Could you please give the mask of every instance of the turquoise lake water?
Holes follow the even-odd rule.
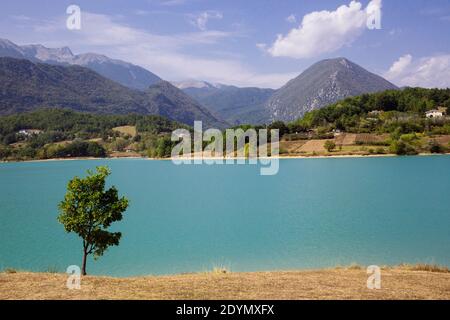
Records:
[[[121,231],[123,235],[120,246],[111,248],[98,261],[88,260],[88,273],[121,276],[191,272],[211,270],[215,266],[225,266],[234,271],[249,271],[314,268],[359,263],[363,265],[378,265],[423,262],[450,266],[450,156],[445,156],[416,157],[319,159],[297,159],[281,160],[279,174],[274,176],[259,176],[259,166],[249,165],[216,166],[198,165],[175,166],[169,161],[154,161],[133,159],[7,163],[0,164],[0,269],[8,267],[36,271],[55,269],[64,272],[68,265],[81,264],[81,242],[75,235],[66,233],[56,219],[58,213],[57,206],[64,196],[68,180],[76,175],[83,176],[87,169],[106,164],[113,170],[108,184],[113,184],[132,201],[123,220],[115,224],[113,229]]]

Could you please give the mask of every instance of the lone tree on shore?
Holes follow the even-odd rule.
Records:
[[[86,264],[88,255],[93,254],[95,259],[101,256],[109,246],[118,245],[121,237],[121,232],[109,232],[106,230],[113,222],[122,220],[122,213],[128,208],[128,201],[125,197],[119,198],[117,189],[113,186],[105,191],[105,181],[112,171],[107,167],[97,167],[95,173],[88,169],[88,176],[84,178],[75,177],[68,183],[67,192],[64,199],[59,205],[60,214],[57,219],[63,224],[66,231],[76,233],[82,238],[83,244],[82,275],[86,275]]]
[[[334,141],[328,140],[327,140],[324,145],[325,149],[329,152],[332,152],[336,147],[336,145]]]

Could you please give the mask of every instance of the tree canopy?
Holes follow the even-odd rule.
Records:
[[[129,202],[125,197],[119,198],[117,189],[113,186],[105,191],[106,178],[112,173],[108,167],[97,167],[96,172],[88,171],[88,176],[84,178],[76,177],[69,181],[66,194],[63,201],[59,204],[60,214],[58,217],[59,222],[63,224],[66,231],[75,233],[82,238],[83,246],[82,274],[86,275],[86,262],[88,255],[93,254],[95,258],[102,256],[108,247],[118,245],[121,237],[121,232],[109,232],[107,230],[113,222],[122,220],[122,213],[127,209]]]

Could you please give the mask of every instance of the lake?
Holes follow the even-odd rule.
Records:
[[[120,194],[130,198],[130,205],[122,221],[114,224],[113,230],[121,231],[123,235],[119,246],[110,248],[97,262],[90,258],[87,268],[88,273],[115,276],[126,276],[206,271],[216,266],[223,266],[235,271],[279,270],[330,267],[355,263],[366,265],[387,265],[418,262],[435,263],[450,266],[450,157],[446,156],[318,159],[281,159],[279,173],[274,176],[260,176],[258,165],[188,165],[176,166],[170,161],[153,161],[140,159],[89,160],[10,163],[0,163],[0,270],[9,267],[26,270],[39,271],[54,269],[64,272],[69,265],[81,265],[81,240],[72,234],[67,234],[56,219],[58,213],[57,206],[65,194],[67,182],[75,175],[84,176],[86,170],[99,165],[108,165],[113,171],[107,183],[116,185]]]

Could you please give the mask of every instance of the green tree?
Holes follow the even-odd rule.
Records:
[[[336,147],[336,145],[334,141],[328,140],[324,143],[324,145],[325,149],[329,152],[332,152]]]
[[[128,208],[128,201],[125,197],[119,198],[117,189],[113,186],[105,191],[105,181],[112,171],[107,167],[97,167],[95,173],[88,169],[88,176],[84,178],[75,177],[68,183],[67,192],[63,201],[59,204],[60,214],[58,217],[59,222],[63,224],[66,231],[76,233],[82,238],[83,244],[82,275],[86,275],[86,264],[88,255],[93,254],[95,259],[101,256],[109,246],[118,245],[121,237],[121,232],[108,232],[107,229],[113,222],[122,220],[122,213]]]
[[[444,153],[445,151],[443,147],[435,140],[431,140],[429,143],[429,149],[430,153]]]

